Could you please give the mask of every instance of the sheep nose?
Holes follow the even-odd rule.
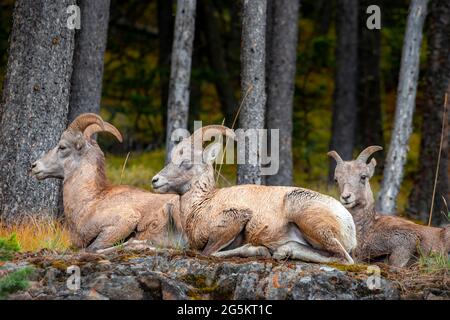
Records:
[[[159,177],[155,176],[154,178],[153,176],[152,182],[151,180],[152,184],[155,184],[157,181],[158,183]]]
[[[33,162],[31,165],[31,169],[34,169],[36,166],[37,165],[36,162]]]
[[[342,194],[342,197],[344,200],[348,200],[351,196],[351,194],[349,193],[345,193],[347,194]]]

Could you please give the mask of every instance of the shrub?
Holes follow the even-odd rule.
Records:
[[[17,291],[27,289],[29,285],[28,281],[28,277],[34,270],[30,267],[26,267],[19,270],[10,273],[0,279],[0,299],[7,299],[8,295]]]
[[[15,252],[21,251],[20,250],[20,246],[17,240],[16,235],[15,233],[12,233],[9,237],[5,238],[0,238],[0,261],[4,261],[11,260],[13,257]]]

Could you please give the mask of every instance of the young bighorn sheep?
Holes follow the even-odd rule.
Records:
[[[377,160],[373,159],[368,163],[366,162],[373,153],[383,149],[378,146],[371,146],[365,149],[354,161],[343,161],[336,151],[331,151],[327,154],[336,160],[335,179],[340,191],[340,201],[352,214],[356,225],[358,244],[353,254],[354,258],[361,261],[384,256],[389,256],[389,264],[398,267],[404,267],[416,253],[427,254],[433,252],[446,255],[450,250],[450,227],[438,228],[419,225],[405,219],[398,217],[377,214],[369,179],[373,176]]]
[[[112,125],[104,121],[97,114],[82,114],[73,121],[62,135],[56,147],[49,151],[38,160],[32,164],[32,174],[38,179],[54,178],[63,179],[63,196],[64,212],[71,233],[73,244],[80,248],[86,248],[91,251],[109,247],[121,240],[128,238],[134,233],[137,240],[150,240],[156,244],[167,244],[169,230],[172,217],[179,222],[179,197],[175,195],[162,195],[123,185],[111,185],[108,181],[105,174],[105,157],[95,140],[90,138],[94,133],[107,132],[113,135],[121,142],[122,137],[119,131]]]
[[[201,128],[189,137],[182,140],[172,151],[171,160],[151,181],[155,192],[164,193],[174,192],[181,195],[181,209],[185,222],[185,231],[191,248],[201,250],[203,254],[224,257],[236,256],[245,257],[257,256],[270,257],[272,252],[275,259],[291,258],[320,263],[336,262],[346,264],[354,264],[349,252],[356,246],[355,225],[349,212],[335,199],[310,190],[292,187],[273,187],[254,185],[241,185],[219,189],[215,188],[214,170],[212,164],[220,152],[222,145],[216,142],[203,149],[204,134],[219,136],[224,135],[234,139],[234,132],[227,127],[214,125]]]

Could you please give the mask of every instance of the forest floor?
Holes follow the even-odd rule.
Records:
[[[88,253],[81,251],[58,252],[51,250],[42,250],[35,252],[16,253],[10,262],[0,262],[0,270],[5,270],[11,274],[25,268],[29,268],[28,283],[9,295],[9,299],[353,299],[420,299],[435,300],[450,299],[450,269],[428,268],[420,262],[409,268],[396,269],[381,263],[373,265],[357,264],[352,266],[334,265],[322,265],[289,260],[281,261],[270,259],[248,259],[236,258],[222,259],[200,255],[195,252],[153,248],[142,243],[136,246],[126,247],[120,246],[102,253]],[[74,266],[80,269],[81,285],[74,289],[66,285]],[[374,275],[373,270],[379,270],[378,282],[369,280]],[[373,283],[376,287],[370,287],[369,283]],[[2,287],[0,274],[0,289]]]

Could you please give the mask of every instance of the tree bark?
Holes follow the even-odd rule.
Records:
[[[66,11],[68,6],[74,4],[74,0],[49,1],[41,0],[29,1],[19,0],[15,4],[7,70],[2,102],[3,113],[0,123],[0,216],[7,223],[19,222],[23,217],[30,215],[51,215],[56,213],[60,194],[60,181],[50,179],[40,182],[28,175],[31,163],[37,159],[41,153],[55,146],[66,126],[67,121],[74,41],[74,31],[66,27],[69,15]]]
[[[266,184],[271,185],[284,185],[288,186],[292,185],[293,175],[292,142],[293,118],[293,106],[295,83],[298,31],[298,25],[300,0],[268,0],[267,17],[267,26],[266,49],[267,55],[266,60],[267,84],[267,104],[266,108],[267,116],[266,122],[268,130],[273,129],[279,129],[279,170],[277,174],[266,176]]]
[[[73,70],[71,84],[71,91],[69,107],[69,123],[79,115],[88,112],[99,113],[102,93],[102,85],[104,65],[104,56],[106,48],[108,28],[110,4],[110,0],[78,0],[81,13],[81,29],[76,31],[75,36],[75,48],[73,62]]]
[[[336,25],[337,34],[336,57],[335,89],[334,96],[335,102],[333,110],[332,131],[332,135],[330,145],[330,150],[336,150],[344,160],[351,160],[355,141],[355,131],[357,119],[357,72],[358,50],[358,0],[337,0]],[[329,174],[329,183],[333,183],[334,177],[335,161],[330,159]]]
[[[409,197],[409,205],[407,211],[409,215],[424,222],[428,221],[440,146],[444,99],[446,91],[450,99],[450,2],[445,0],[435,0],[430,3],[430,12],[428,33],[428,58],[426,78],[426,103],[423,113],[421,148],[419,160],[419,168],[412,191]],[[449,122],[447,118],[439,170],[433,212],[433,224],[438,225],[444,222],[441,212],[448,213],[445,203],[449,204],[449,182],[448,167],[449,155],[448,126]]]
[[[172,14],[173,0],[157,0],[158,26],[159,52],[158,60],[159,64],[160,90],[160,101],[162,113],[162,127],[166,130],[162,133],[166,136],[167,112],[167,106],[169,90],[170,62],[172,45],[174,20]]]
[[[208,56],[209,63],[214,73],[214,77],[215,85],[222,108],[222,112],[225,118],[225,125],[231,127],[237,111],[237,105],[232,84],[231,83],[231,79],[226,62],[225,51],[215,14],[215,10],[211,1],[212,0],[201,0],[200,3],[202,18],[204,25],[203,31],[207,42]]]
[[[175,143],[171,139],[172,132],[177,129],[187,129],[189,110],[189,88],[191,72],[192,56],[193,43],[195,31],[195,18],[196,0],[178,0],[177,4],[173,43],[171,59],[171,68],[168,103],[167,122],[166,147],[166,164],[170,159],[170,155]]]
[[[242,4],[242,27],[241,72],[241,91],[242,106],[239,118],[239,126],[243,129],[263,129],[265,124],[265,105],[266,101],[265,84],[265,59],[266,13],[266,0],[255,1],[249,0],[244,0]],[[259,149],[261,142],[258,138],[257,148],[249,148],[249,143],[245,144],[245,150],[237,150],[245,153],[246,164],[238,164],[237,179],[237,184],[262,184],[264,179],[261,173],[261,156]],[[256,164],[249,163],[248,160],[253,157],[258,160]]]
[[[318,0],[315,5],[315,9],[316,13],[317,21],[315,28],[315,33],[319,35],[326,35],[329,31],[330,27],[332,23],[334,1],[326,0]]]
[[[356,133],[357,143],[358,147],[362,150],[368,146],[373,145],[377,145],[384,146],[381,101],[380,65],[381,51],[381,30],[369,30],[366,26],[367,15],[363,14],[360,18],[358,57],[358,117]],[[366,12],[366,8],[371,5],[375,4],[381,7],[380,1],[366,0],[361,0],[360,5],[360,12]],[[382,152],[375,154],[379,164],[382,164],[381,159],[384,159],[384,154]]]
[[[419,67],[420,49],[422,42],[422,35],[423,27],[427,12],[427,5],[429,0],[412,0],[409,11],[406,30],[403,47],[397,95],[396,108],[393,130],[384,169],[384,176],[377,202],[377,211],[389,214],[395,214],[397,198],[403,177],[405,163],[407,158],[409,138],[412,132],[412,122],[415,106],[415,102],[419,72]]]

